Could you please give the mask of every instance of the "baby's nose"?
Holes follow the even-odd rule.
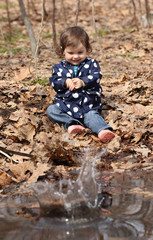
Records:
[[[79,55],[78,54],[74,54],[74,58],[78,58]]]

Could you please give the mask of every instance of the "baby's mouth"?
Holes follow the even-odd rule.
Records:
[[[79,59],[76,59],[71,61],[75,62],[79,62],[81,60]]]

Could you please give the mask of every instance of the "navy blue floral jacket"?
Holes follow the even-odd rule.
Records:
[[[78,65],[77,72],[75,76],[74,70],[74,66],[65,60],[64,60],[57,64],[53,66],[52,77],[50,77],[50,81],[52,86],[57,93],[55,97],[54,102],[56,104],[65,112],[74,118],[80,119],[79,118],[84,118],[84,114],[91,110],[96,109],[101,112],[101,95],[102,89],[100,85],[100,80],[102,77],[99,64],[96,60],[90,58],[86,58],[85,60]],[[66,87],[65,82],[67,78],[74,78],[76,77],[82,79],[86,85],[84,87],[71,91]]]

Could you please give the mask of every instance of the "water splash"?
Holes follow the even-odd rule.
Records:
[[[102,155],[105,153],[105,149],[101,151],[93,157],[91,153],[91,149],[87,149],[83,157],[83,161],[76,181],[69,179],[62,179],[55,183],[49,182],[39,182],[32,184],[28,187],[23,188],[21,193],[13,196],[7,197],[7,202],[5,198],[3,206],[1,201],[2,208],[0,212],[1,212],[4,218],[14,219],[17,217],[21,218],[22,217],[24,218],[26,214],[29,214],[29,217],[33,217],[48,218],[53,219],[56,221],[70,223],[79,223],[93,221],[93,219],[99,218],[100,213],[99,203],[103,200],[98,198],[101,191],[101,186],[96,181],[96,162],[100,160]]]
[[[81,219],[85,222],[85,219],[89,219],[97,216],[98,212],[98,195],[101,191],[100,187],[95,180],[96,173],[95,164],[98,159],[106,152],[103,150],[94,157],[90,157],[90,152],[88,149],[85,154],[84,158],[78,177],[76,181],[68,179],[64,179],[60,180],[58,185],[53,184],[48,182],[42,182],[36,183],[31,186],[38,201],[40,206],[40,212],[41,216],[47,216],[56,218],[65,219],[65,221],[76,221]]]

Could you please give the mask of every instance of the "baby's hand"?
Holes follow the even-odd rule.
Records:
[[[84,81],[78,78],[73,78],[72,81],[75,87],[75,89],[78,89],[86,85],[84,84],[86,83],[82,82]]]
[[[73,91],[75,88],[75,86],[72,80],[73,79],[68,78],[67,80],[66,78],[65,84],[67,88],[71,91]]]

